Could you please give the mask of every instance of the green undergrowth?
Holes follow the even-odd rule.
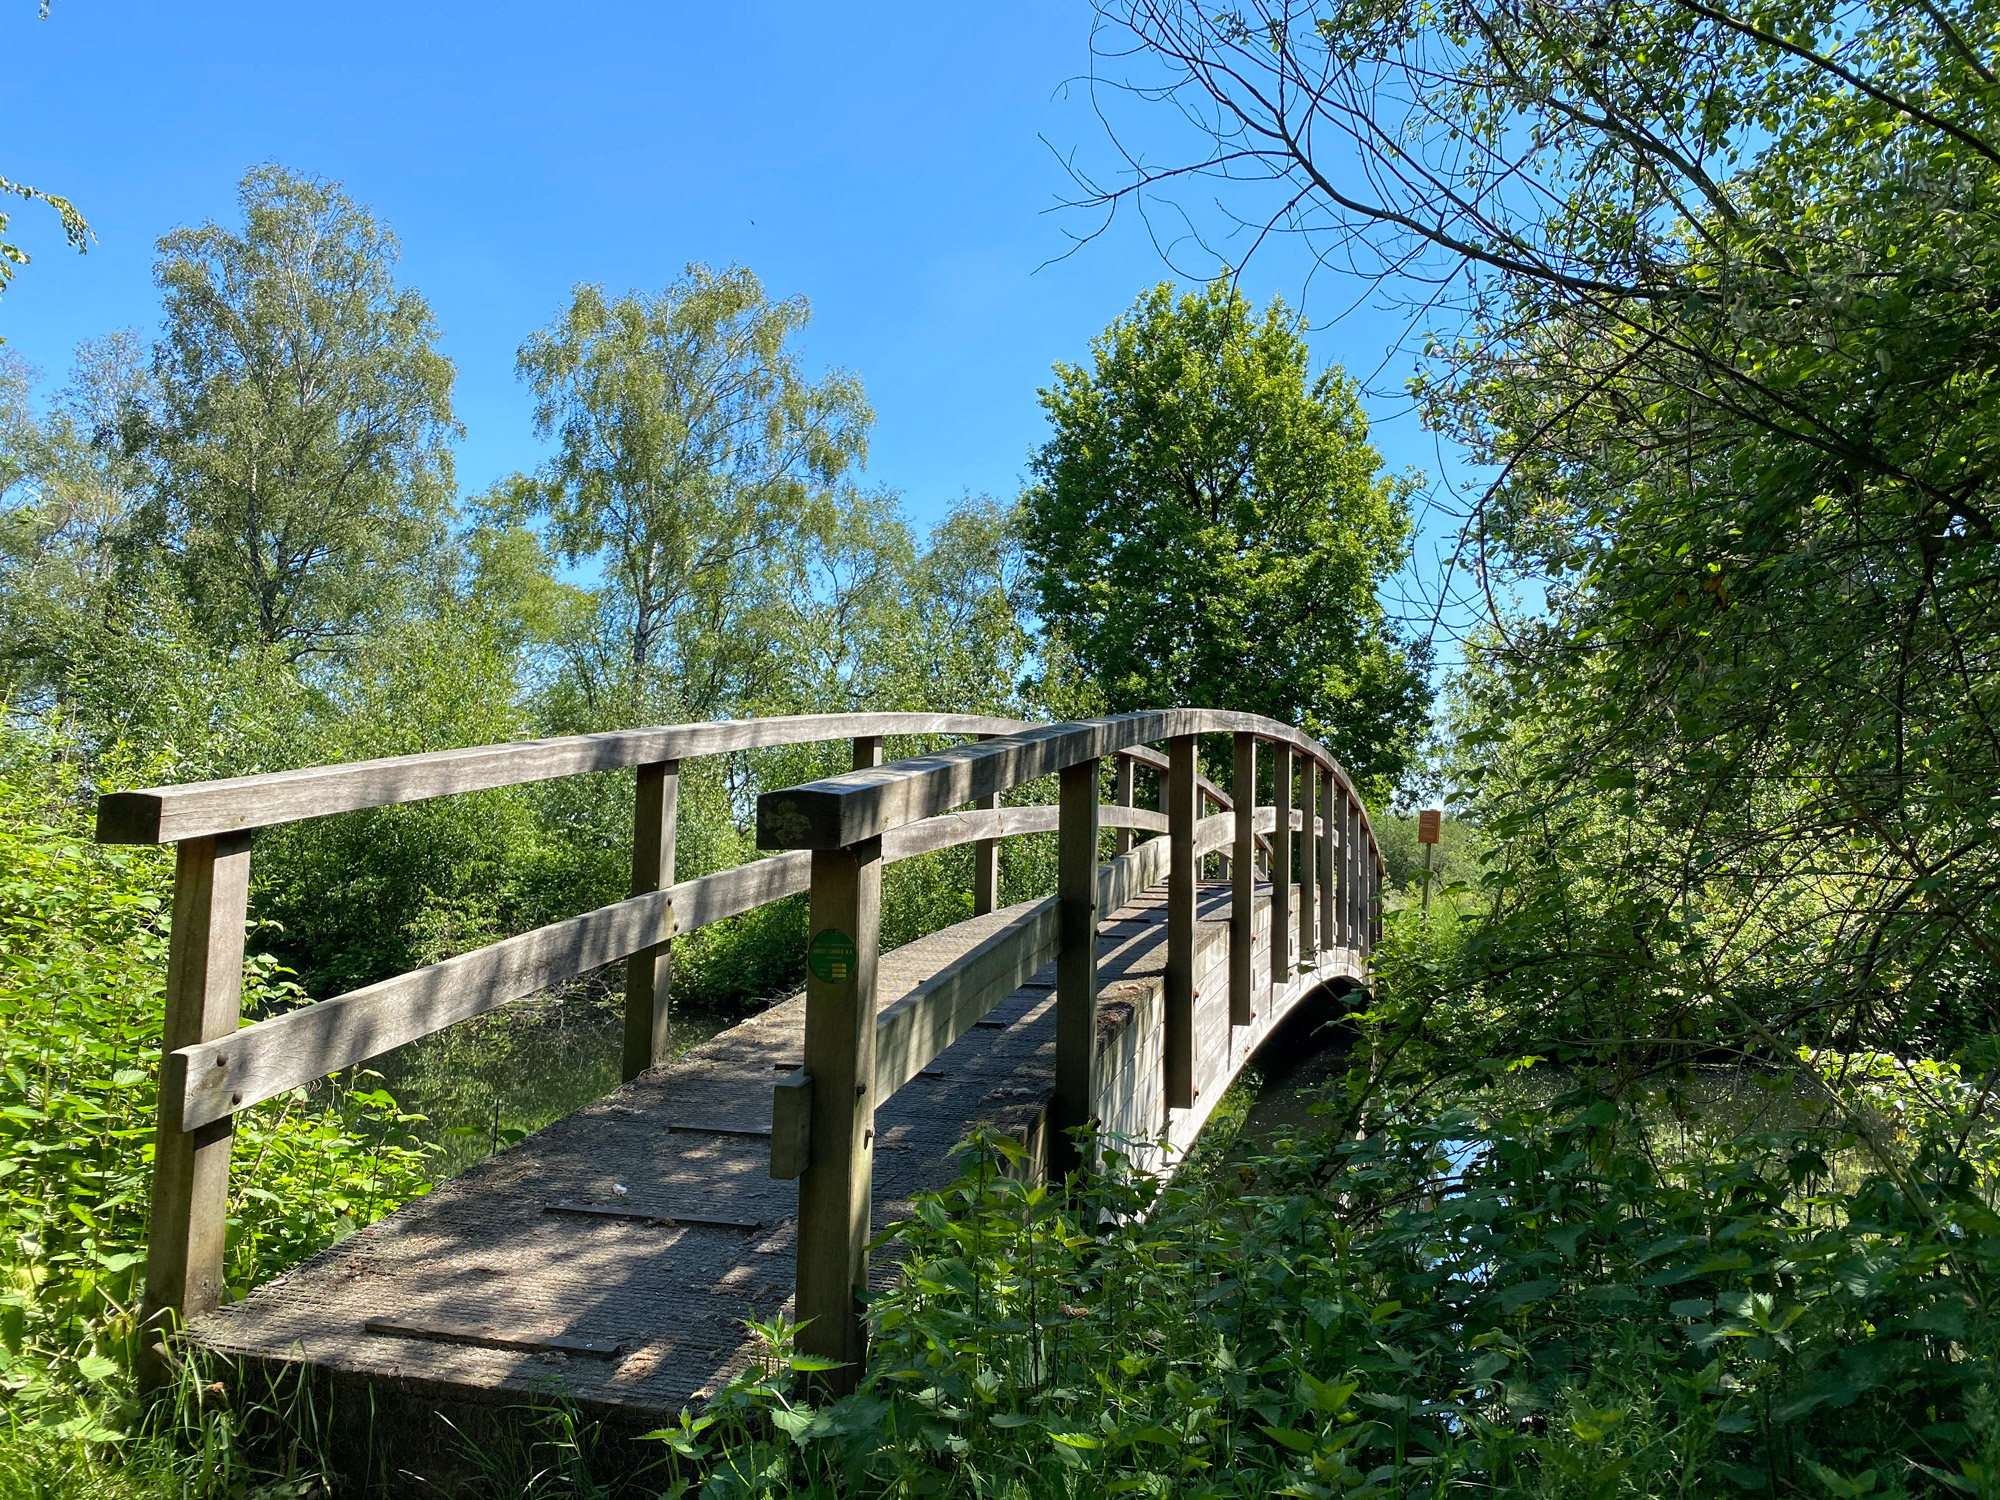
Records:
[[[663,1436],[703,1495],[927,1495],[1442,1496],[1448,1491],[1543,1496],[2000,1494],[2000,1426],[1989,1297],[2000,1254],[1984,1158],[1929,1122],[1895,1163],[1871,1169],[1855,1136],[1832,1125],[1708,1139],[1611,1100],[1574,1096],[1529,1107],[1383,1121],[1365,1138],[1288,1141],[1226,1173],[1169,1183],[1116,1170],[1087,1185],[1077,1206],[1007,1176],[1010,1142],[985,1142],[969,1172],[898,1231],[911,1252],[907,1280],[872,1308],[877,1340],[859,1392],[815,1406],[777,1329],[769,1369]]]

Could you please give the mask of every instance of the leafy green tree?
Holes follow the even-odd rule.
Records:
[[[1425,270],[1428,419],[1495,466],[1497,479],[1467,520],[1463,556],[1500,601],[1513,585],[1547,601],[1532,619],[1494,611],[1469,687],[1461,769],[1470,809],[1500,842],[1485,974],[1528,1008],[1560,1004],[1565,1034],[1660,1060],[1726,1035],[1770,1058],[1795,1034],[1856,1044],[1945,1046],[2000,1023],[2000,854],[1991,791],[2000,781],[2000,449],[1994,441],[2000,346],[2000,137],[1993,129],[2000,8],[1991,2],[1770,7],[1711,0],[1499,5],[1486,0],[1260,3],[1226,14],[1179,2],[1114,7],[1167,72],[1164,92],[1215,110],[1212,155],[1167,164],[1109,196],[1162,190],[1176,172],[1233,176],[1231,212],[1390,272]]]
[[[546,517],[552,543],[567,560],[599,559],[606,575],[605,626],[621,644],[621,661],[601,657],[585,665],[603,682],[595,697],[622,693],[629,708],[600,702],[599,713],[629,713],[665,686],[670,712],[699,717],[719,710],[759,677],[766,664],[768,574],[811,508],[864,456],[871,415],[856,377],[835,371],[814,382],[803,370],[792,342],[810,315],[803,297],[773,303],[751,271],[694,266],[657,296],[636,292],[612,300],[600,287],[579,286],[561,317],[521,345],[517,369],[535,392],[537,434],[556,441],[556,454],[536,475],[515,480],[508,495],[516,510]]]
[[[242,227],[180,229],[160,240],[155,275],[164,295],[164,332],[156,353],[157,410],[138,434],[155,466],[157,496],[150,527],[175,560],[196,621],[218,643],[273,648],[294,660],[348,645],[398,608],[400,590],[444,535],[452,504],[452,364],[434,348],[438,331],[426,300],[394,281],[395,238],[335,183],[269,165],[252,169],[241,182]]]
[[[1401,772],[1428,702],[1421,653],[1386,621],[1376,590],[1406,557],[1412,530],[1402,482],[1383,476],[1350,380],[1332,368],[1314,377],[1295,319],[1278,300],[1258,316],[1232,284],[1222,281],[1179,297],[1170,283],[1153,288],[1095,341],[1092,367],[1061,365],[1041,398],[1054,432],[1031,462],[1038,479],[1023,507],[1026,547],[1042,618],[1098,684],[1111,711],[1172,705],[1250,710],[1301,725],[1327,741],[1357,775],[1383,786]]]
[[[62,224],[67,245],[84,254],[94,235],[80,213],[67,198],[46,192],[0,177],[0,196],[9,196],[32,202],[43,202],[56,211]],[[30,255],[5,237],[9,224],[9,214],[0,211],[0,293],[10,284],[17,268],[30,263]]]

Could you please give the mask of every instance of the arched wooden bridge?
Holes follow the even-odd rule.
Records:
[[[1324,746],[1275,720],[1212,710],[1167,710],[1045,726],[982,717],[897,713],[724,721],[459,750],[105,796],[98,811],[100,840],[178,844],[145,1311],[152,1378],[172,1364],[176,1341],[450,1402],[561,1392],[587,1409],[657,1415],[709,1391],[747,1357],[742,1318],[791,1312],[804,1350],[855,1364],[862,1356],[870,1226],[950,1175],[949,1149],[982,1120],[1014,1132],[1052,1174],[1073,1164],[1073,1129],[1089,1122],[1146,1150],[1185,1150],[1244,1061],[1299,1000],[1325,985],[1362,985],[1376,930],[1381,858],[1355,788]],[[618,768],[637,769],[632,898],[250,1026],[240,1026],[239,995],[253,830],[290,821]],[[627,965],[624,1086],[228,1306],[221,1305],[233,1114],[452,1024],[621,960]],[[674,935],[803,891],[811,893],[806,991],[675,1059],[668,1044],[668,969]],[[830,740],[852,740],[854,771],[760,797],[756,836],[771,857],[689,881],[674,881],[676,801],[682,760]],[[976,844],[974,917],[886,954],[878,951],[884,863],[964,843]],[[1059,889],[1042,899],[997,909],[999,840],[1056,832]],[[1198,774],[1201,736],[1233,742],[1230,793]],[[964,737],[972,742],[882,765],[887,737]],[[1002,806],[1005,793],[1056,775],[1059,806]],[[1135,767],[1158,773],[1161,810],[1134,807]],[[1105,760],[1115,762],[1113,805],[1099,805]]]

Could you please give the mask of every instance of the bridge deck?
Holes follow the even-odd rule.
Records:
[[[772,1082],[800,1062],[805,999],[797,995],[539,1132],[229,1306],[195,1321],[190,1335],[207,1349],[267,1362],[300,1363],[423,1401],[492,1401],[561,1393],[589,1411],[668,1414],[713,1389],[750,1358],[741,1320],[790,1310],[797,1184],[768,1177],[769,1140],[752,1132],[768,1130]],[[1295,979],[1248,1029],[1227,1026],[1228,885],[1207,883],[1199,891],[1197,1019],[1205,1071],[1195,1109],[1163,1118],[1157,1056],[1166,949],[1166,887],[1156,887],[1106,920],[1101,935],[1100,1055],[1107,1078],[1103,1117],[1147,1134],[1168,1126],[1177,1145],[1187,1145],[1241,1062],[1297,998],[1330,978],[1360,979],[1359,958],[1337,949],[1316,972]],[[950,1149],[982,1120],[1037,1142],[1054,1075],[1054,965],[1016,991],[877,1112],[874,1224],[904,1216],[913,1194],[951,1180]],[[1003,924],[1018,908],[969,921],[882,955],[877,1004],[884,1008]],[[893,1251],[876,1255],[877,1280],[894,1275]],[[1269,905],[1260,886],[1259,953]],[[628,1215],[683,1215],[671,1225]]]

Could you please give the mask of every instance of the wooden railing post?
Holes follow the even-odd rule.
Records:
[[[975,841],[973,857],[974,865],[974,916],[984,916],[997,909],[999,889],[999,871],[1000,841],[995,838]],[[996,793],[973,801],[972,806],[980,810],[999,810],[1002,798]],[[994,737],[989,735],[980,735],[981,742]]]
[[[1358,866],[1355,856],[1356,830],[1351,802],[1343,790],[1339,804],[1342,844],[1338,869],[1338,899],[1340,942],[1343,947],[1358,948],[1359,944],[1354,923],[1355,901],[1354,889]]]
[[[1256,740],[1254,734],[1238,732],[1233,738],[1234,859],[1232,872],[1230,1002],[1231,1025],[1247,1025],[1255,1020],[1254,977],[1255,814]]]
[[[854,1388],[866,1353],[860,1298],[866,1287],[871,1208],[876,1018],[875,987],[880,928],[882,844],[878,836],[844,848],[813,851],[803,1069],[812,1085],[805,1172],[800,1178],[796,1268],[797,1347],[803,1352],[844,1363],[827,1375],[827,1387],[841,1394]]]
[[[1170,1108],[1191,1108],[1195,1099],[1194,941],[1199,869],[1194,847],[1198,819],[1197,776],[1197,742],[1193,736],[1177,736],[1169,741],[1166,810],[1169,821],[1168,935],[1163,1044],[1166,1105]]]
[[[181,1322],[219,1306],[223,1287],[233,1114],[186,1132],[181,1125],[184,1061],[173,1056],[178,1049],[231,1035],[239,1024],[251,835],[243,831],[186,839],[177,844],[156,1129],[156,1150],[141,1319],[142,1335],[138,1374],[142,1388],[154,1390],[170,1380],[172,1360],[165,1342]]]
[[[1290,949],[1294,938],[1291,908],[1292,860],[1292,837],[1289,830],[1293,806],[1292,749],[1287,743],[1274,741],[1271,747],[1275,824],[1271,845],[1270,979],[1275,1006],[1277,994],[1294,973]]]
[[[1122,755],[1115,758],[1114,783],[1114,801],[1120,808],[1129,809],[1134,807],[1135,763],[1131,757]],[[1134,831],[1129,827],[1120,827],[1114,833],[1114,853],[1121,856],[1130,852],[1134,843]]]
[[[1323,830],[1320,852],[1320,943],[1322,950],[1334,950],[1341,946],[1337,899],[1337,862],[1345,850],[1346,838],[1336,819],[1338,781],[1331,773],[1323,773],[1320,782],[1319,809]]]
[[[852,765],[855,770],[878,768],[883,762],[883,742],[881,736],[856,736],[852,742]]]
[[[1318,774],[1317,762],[1306,755],[1299,758],[1299,804],[1301,812],[1298,864],[1298,968],[1301,973],[1314,967],[1318,945],[1317,932],[1318,903],[1317,890],[1318,852],[1316,779]]]
[[[1091,758],[1059,772],[1058,887],[1060,949],[1057,960],[1056,1073],[1047,1137],[1049,1177],[1058,1182],[1083,1163],[1072,1132],[1090,1123],[1095,1115],[1098,987],[1097,958],[1098,781],[1099,761]]]
[[[672,909],[667,914],[668,939],[631,955],[627,963],[622,1075],[626,1082],[669,1061],[672,1054],[670,1008]],[[679,761],[664,761],[638,767],[636,784],[631,895],[639,896],[670,888],[674,884],[679,772]]]

